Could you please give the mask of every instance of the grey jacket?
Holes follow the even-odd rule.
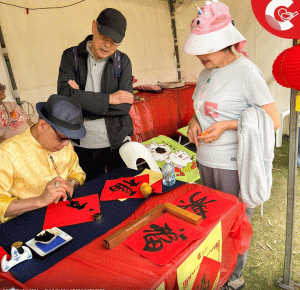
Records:
[[[87,41],[91,40],[93,36],[89,35],[85,40],[78,45],[78,54],[79,64],[77,73],[75,73],[75,60],[73,47],[66,49],[63,53],[59,69],[59,73],[57,87],[58,94],[70,97],[79,102],[82,108],[84,118],[92,120],[101,118],[105,119],[108,136],[112,149],[120,147],[123,143],[125,137],[133,134],[133,124],[129,112],[131,105],[125,104],[113,105],[109,104],[109,94],[113,93],[119,90],[123,90],[132,93],[133,89],[132,82],[132,69],[131,62],[127,55],[122,52],[122,73],[119,79],[115,78],[113,64],[114,55],[110,56],[102,77],[101,84],[101,92],[95,92],[85,91],[85,87],[87,76],[87,65],[88,53],[86,47]],[[80,89],[72,89],[67,82],[71,79],[75,80]]]
[[[272,182],[272,164],[274,156],[275,135],[273,122],[270,116],[261,107],[249,107],[243,111],[238,120],[238,132],[237,130],[238,141],[237,162],[240,186],[240,196],[243,202],[247,204],[247,207],[253,208],[261,204],[270,198]]]

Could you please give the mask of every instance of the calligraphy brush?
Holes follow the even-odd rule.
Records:
[[[58,176],[58,177],[62,178],[61,177],[59,173],[56,165],[54,161],[54,159],[52,155],[49,155],[52,162],[55,170]],[[69,192],[67,191],[66,190],[67,198],[69,201],[71,205],[73,202]]]

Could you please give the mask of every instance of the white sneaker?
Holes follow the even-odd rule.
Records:
[[[244,286],[244,280],[242,276],[239,279],[231,281],[228,280],[223,286],[221,289],[222,290],[239,290],[243,288]]]

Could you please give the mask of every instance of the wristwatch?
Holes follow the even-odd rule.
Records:
[[[76,182],[72,179],[68,178],[68,181],[72,182],[74,184],[74,188],[76,188],[78,186]]]

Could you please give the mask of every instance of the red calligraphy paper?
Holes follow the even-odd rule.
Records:
[[[184,195],[173,202],[173,204],[185,209],[202,217],[203,221],[201,222],[201,226],[206,226],[220,217],[224,212],[228,211],[231,207],[236,204],[232,201],[210,192],[204,190],[206,189],[200,189],[196,188],[189,191]]]
[[[105,185],[101,193],[100,201],[104,201],[115,200],[119,199],[128,198],[144,198],[140,190],[140,187],[144,182],[149,183],[149,175],[142,175],[140,176],[121,178],[114,180],[109,180],[105,182]]]
[[[192,241],[199,239],[204,235],[200,232],[195,230],[184,223],[179,221],[168,214],[165,214],[160,217],[132,235],[123,242],[124,244],[132,249],[139,254],[147,258],[157,265],[164,265],[168,263],[187,247]]]
[[[61,201],[56,204],[52,204],[47,207],[47,209],[44,222],[43,229],[48,229],[54,227],[60,227],[82,223],[87,222],[93,221],[93,214],[100,213],[100,209],[99,200],[98,194],[94,194],[89,196],[78,198],[73,198],[73,202],[78,201],[83,208],[79,209],[73,207],[67,206],[71,203],[68,201]]]
[[[193,286],[192,290],[201,290],[199,289],[211,290],[213,287],[221,266],[221,262],[211,259],[207,257],[203,257],[202,261],[199,268],[197,276],[193,285]]]
[[[152,189],[152,193],[155,194],[155,193],[160,194],[162,193],[162,180],[158,180],[158,181],[154,183],[151,185]]]
[[[0,245],[0,262],[4,256],[7,255],[7,260],[11,259],[10,258],[10,256]]]

